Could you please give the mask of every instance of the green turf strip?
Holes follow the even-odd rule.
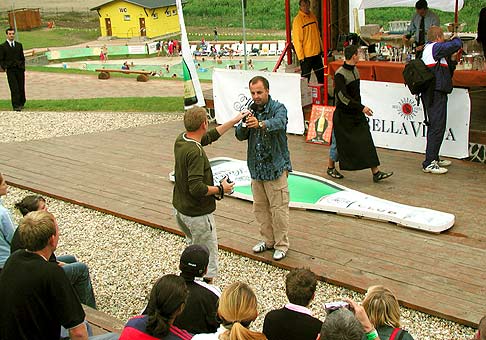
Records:
[[[315,179],[293,174],[290,174],[289,179],[290,200],[293,202],[316,204],[322,196],[326,196],[341,191],[341,189]],[[239,187],[235,188],[235,191],[242,194],[252,195],[251,188],[249,185],[244,187]]]

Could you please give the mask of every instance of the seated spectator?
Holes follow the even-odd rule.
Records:
[[[187,247],[181,255],[179,268],[181,272],[180,276],[185,280],[188,290],[188,296],[185,307],[181,314],[177,316],[174,325],[187,331],[194,334],[205,333],[212,333],[216,332],[219,326],[216,316],[219,299],[221,295],[221,291],[215,286],[205,283],[202,278],[206,274],[209,261],[209,249],[204,245],[199,245],[195,244]]]
[[[120,340],[150,339],[173,340],[183,340],[192,338],[191,334],[173,325],[174,319],[183,311],[188,292],[183,278],[172,274],[169,274],[162,277],[155,283],[151,291],[148,307],[148,314],[134,317],[129,320],[125,326],[120,336]]]
[[[8,259],[0,276],[0,340],[59,339],[61,325],[69,330],[70,339],[88,339],[87,329],[84,323],[85,313],[72,286],[63,271],[57,264],[47,261],[56,248],[59,240],[59,231],[56,220],[51,213],[42,210],[28,213],[22,220],[18,228],[19,238],[26,248],[17,250]],[[119,339],[117,334],[108,334],[90,339]]]
[[[216,333],[208,334],[201,334],[195,335],[193,339],[198,340],[208,340],[212,339],[227,340],[263,340],[267,339],[264,334],[247,329],[258,315],[257,306],[257,300],[255,295],[251,288],[246,284],[241,282],[235,282],[224,289],[221,296],[218,309],[218,316],[221,321],[221,325]]]
[[[349,303],[349,309],[345,308],[341,308],[331,312],[325,319],[323,323],[319,339],[322,340],[333,340],[337,339],[344,340],[361,340],[364,335],[370,340],[380,340],[377,332],[374,328],[369,319],[364,308],[352,300],[350,298],[345,301]]]
[[[16,226],[12,219],[9,211],[3,204],[1,197],[6,195],[8,190],[8,186],[5,181],[1,173],[0,174],[0,273],[2,269],[10,254],[10,246],[12,238],[16,229]]]
[[[121,69],[124,70],[129,70],[130,68],[127,61],[125,61],[122,66]]]
[[[77,259],[72,255],[63,255],[58,257],[57,258],[53,251],[48,261],[58,264],[62,268],[75,290],[79,298],[80,302],[91,307],[97,309],[88,267],[86,264],[77,261]],[[29,195],[14,205],[21,213],[24,216],[33,211],[47,211],[47,207],[45,199],[41,196],[37,195]],[[14,234],[11,242],[10,251],[12,253],[19,249],[25,249],[25,245],[21,241],[17,230]]]
[[[365,299],[362,304],[371,322],[376,329],[379,335],[382,340],[394,339],[413,340],[413,338],[407,331],[400,328],[400,306],[394,294],[388,289],[383,286],[373,286],[368,289]]]
[[[474,340],[486,340],[486,316],[484,316],[480,321],[478,327]]]
[[[288,273],[286,277],[286,293],[289,303],[282,308],[268,312],[265,318],[263,326],[263,332],[269,340],[291,340],[296,339],[307,340],[315,340],[321,329],[323,323],[318,319],[313,317],[311,311],[307,308],[314,298],[317,285],[317,278],[315,274],[308,269],[300,268],[302,269],[295,269]]]

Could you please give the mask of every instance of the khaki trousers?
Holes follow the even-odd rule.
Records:
[[[251,184],[253,196],[253,210],[257,221],[260,225],[260,234],[262,239],[269,248],[272,247],[287,252],[289,247],[288,233],[289,219],[289,195],[287,177],[289,172],[285,171],[278,179],[271,181],[264,181],[252,180]]]

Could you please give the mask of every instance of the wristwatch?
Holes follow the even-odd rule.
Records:
[[[259,121],[258,123],[258,127],[261,128],[265,127],[264,126],[264,122],[263,121]]]

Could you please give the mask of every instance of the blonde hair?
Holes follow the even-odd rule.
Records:
[[[251,322],[255,320],[258,314],[257,309],[257,300],[255,295],[251,288],[246,284],[241,282],[235,282],[223,290],[219,303],[218,312],[218,316],[222,319],[222,323],[228,330],[219,336],[219,340],[266,340],[267,338],[261,333],[252,331],[247,328]]]
[[[57,234],[56,222],[54,216],[49,212],[40,210],[31,212],[24,216],[18,228],[19,238],[26,249],[30,251],[39,251],[46,247],[51,237]]]
[[[431,26],[428,31],[427,34],[427,40],[431,42],[433,42],[439,39],[444,37],[444,34],[442,28],[437,26]]]
[[[396,328],[400,328],[400,309],[398,301],[392,292],[386,287],[378,285],[369,287],[365,298],[362,304],[372,324],[376,327],[384,325]]]

